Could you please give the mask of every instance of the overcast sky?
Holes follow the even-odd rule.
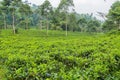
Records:
[[[77,13],[93,13],[94,15],[98,14],[95,12],[99,12],[108,13],[109,10],[111,5],[113,4],[111,3],[113,3],[117,0],[105,0],[107,1],[101,0],[73,0],[75,5],[75,9]],[[42,4],[45,0],[27,0],[30,2],[38,5]],[[60,1],[61,0],[49,0],[54,7],[57,7]]]

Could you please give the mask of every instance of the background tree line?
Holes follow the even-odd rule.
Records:
[[[114,29],[120,29],[120,1],[115,2],[112,6],[110,10],[108,16],[107,14],[107,18],[105,22],[102,22],[93,16],[93,14],[79,14],[75,12],[73,0],[61,0],[60,3],[57,8],[53,7],[49,1],[50,0],[46,0],[40,5],[34,5],[36,4],[31,5],[27,0],[23,2],[22,0],[2,0],[0,3],[0,29],[13,29],[13,32],[16,33],[16,31],[19,27],[20,28],[27,30],[31,28],[36,28],[40,30],[46,30],[46,31],[48,35],[48,30],[62,30],[66,31],[66,35],[67,35],[67,31],[71,31],[90,32],[95,32],[108,31]]]
[[[106,15],[106,19],[107,18],[103,24],[103,30],[105,31],[116,30],[120,30],[120,1],[118,0],[114,3],[113,2],[113,6],[112,4],[110,11],[109,9],[109,13]]]

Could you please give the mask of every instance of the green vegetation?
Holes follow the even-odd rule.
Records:
[[[58,7],[54,8],[49,1],[50,0],[45,0],[44,4],[38,5],[32,5],[26,0],[24,2],[21,0],[1,0],[0,3],[0,80],[120,80],[120,42],[119,44],[120,38],[120,1],[115,2],[111,7],[106,20],[102,22],[95,17],[91,14],[80,14],[75,12],[73,0],[60,0]],[[99,14],[103,15],[100,11]]]
[[[0,79],[5,78],[8,80],[62,80],[102,80],[119,80],[120,78],[120,67],[119,69],[120,63],[120,44],[118,43],[120,39],[119,35],[113,32],[109,33],[110,35],[93,34],[92,36],[89,34],[85,34],[77,32],[69,32],[67,33],[72,35],[67,37],[64,36],[64,32],[54,31],[49,31],[50,36],[48,35],[49,36],[44,35],[45,31],[30,30],[29,29],[27,33],[26,30],[22,30],[18,33],[20,34],[13,35],[9,30],[7,31],[2,31],[0,37]]]
[[[26,0],[25,1],[19,0],[1,0],[0,3],[0,29],[13,29],[14,34],[17,33],[17,28],[21,28],[27,30],[31,28],[32,27],[39,29],[39,30],[46,29],[46,34],[48,34],[48,31],[51,30],[61,30],[66,31],[65,34],[67,37],[67,31],[71,31],[88,32],[107,32],[111,30],[118,30],[120,27],[120,1],[116,1],[111,7],[108,14],[104,14],[106,15],[106,20],[103,22],[99,20],[95,17],[94,18],[93,13],[84,14],[80,14],[75,11],[74,1],[72,0],[60,0],[60,2],[58,5],[58,7],[53,7],[50,2],[49,0],[45,0],[41,5],[34,5],[36,4],[29,5],[32,3],[30,3]],[[105,15],[100,12],[98,12],[102,17]]]
[[[102,25],[101,21],[96,18],[91,14],[80,14],[75,12],[73,0],[61,0],[59,4],[56,8],[52,6],[49,0],[45,0],[41,5],[34,5],[36,4],[30,5],[30,3],[26,0],[25,1],[19,0],[4,0],[0,1],[0,29],[13,29],[14,34],[17,33],[16,30],[17,28],[21,28],[27,30],[31,28],[32,27],[39,29],[39,30],[46,29],[46,34],[48,34],[48,30],[61,30],[66,31],[64,34],[67,36],[67,30],[68,31],[72,31],[87,32],[100,32],[102,28],[101,23]]]
[[[107,16],[107,20],[104,22],[103,27],[104,31],[109,31],[115,29],[113,30],[117,30],[120,29],[120,1],[119,0],[117,1],[112,5],[110,10],[109,11],[108,15]]]

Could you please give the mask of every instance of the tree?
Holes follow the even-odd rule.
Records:
[[[4,0],[1,2],[0,11],[3,16],[4,22],[4,29],[8,28],[7,27],[7,19],[6,18],[9,12],[9,8],[11,1],[9,0]]]
[[[80,30],[82,32],[97,32],[101,30],[101,21],[97,20],[96,18],[91,15],[93,14],[83,14],[76,16],[79,18],[77,23],[79,24]]]
[[[43,11],[42,8],[43,10],[42,6],[43,7],[42,5],[36,6],[38,5],[32,5],[37,8],[34,12],[33,17],[33,18],[35,21],[36,23],[37,21],[37,25],[38,25],[40,30],[42,30],[43,27],[44,17],[45,16],[42,11]],[[43,15],[44,15],[44,16],[43,17]]]
[[[0,13],[3,15],[4,21],[4,29],[6,29],[7,25],[6,21],[7,23],[6,18],[7,13],[6,15],[6,10],[2,8],[1,9]]]
[[[118,29],[120,29],[120,1],[116,1],[111,7],[111,10],[110,8],[109,12],[107,16],[108,20],[106,21],[112,21],[112,23],[118,26]]]
[[[70,30],[74,32],[77,28],[78,27],[77,22],[76,14],[74,8],[73,11],[69,14],[68,21],[69,27],[68,25],[69,29]]]
[[[33,13],[32,16],[32,25],[35,26],[39,26],[39,29],[42,30],[42,25],[43,27],[42,22],[42,18],[43,18],[41,14],[40,6],[38,6],[34,4],[32,6]]]
[[[52,12],[52,7],[51,3],[47,0],[45,0],[43,4],[39,7],[40,9],[41,15],[45,17],[43,18],[46,19],[46,26],[47,36],[48,34],[49,22],[48,22],[50,18],[50,16]]]
[[[58,8],[56,8],[53,10],[53,14],[51,16],[51,24],[54,26],[50,27],[55,30],[62,30],[62,28],[60,26],[60,22],[62,21],[61,18],[62,17],[60,12]]]
[[[85,32],[85,28],[87,24],[87,22],[85,18],[80,18],[77,23],[79,24],[81,32]]]
[[[87,26],[88,30],[86,31],[91,32],[98,32],[98,28],[101,26],[100,21],[96,20],[90,20],[87,25],[88,27]]]
[[[104,30],[104,32],[107,32],[111,30],[114,30],[118,29],[116,24],[115,24],[113,20],[109,20],[109,19],[105,21],[102,26],[102,30]]]
[[[30,7],[28,3],[23,3],[20,5],[19,12],[21,13],[23,20],[22,19],[21,23],[25,23],[25,29],[29,29],[28,26],[30,25],[28,25],[30,22],[30,16],[32,13],[31,7]]]
[[[11,12],[12,16],[12,24],[13,28],[13,32],[15,35],[17,31],[15,30],[17,30],[15,26],[15,14],[19,9],[20,6],[22,2],[21,0],[9,0],[11,1],[10,4],[9,11]]]
[[[68,25],[68,18],[67,20],[68,16],[67,14],[69,10],[69,7],[73,7],[74,5],[73,0],[61,0],[61,1],[58,8],[63,12],[65,13],[66,19],[66,35],[67,37]]]

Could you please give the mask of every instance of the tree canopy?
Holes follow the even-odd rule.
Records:
[[[120,1],[116,1],[111,7],[111,10],[110,8],[109,12],[107,16],[107,19],[104,24],[103,28],[106,28],[108,30],[116,29],[120,29]]]
[[[5,16],[0,16],[1,23],[0,21],[1,28],[8,29],[12,29],[14,30],[20,28],[26,29],[33,28],[38,28],[42,30],[46,29],[48,35],[48,30],[62,30],[66,31],[66,35],[67,35],[67,31],[79,31],[90,32],[101,31],[98,29],[101,29],[101,22],[98,20],[93,16],[90,15],[92,14],[82,14],[76,13],[75,9],[74,8],[74,4],[73,0],[60,0],[60,2],[58,6],[56,8],[52,6],[49,0],[45,0],[41,5],[37,5],[33,4],[34,5],[29,4],[29,2],[24,2],[21,0],[2,0],[0,3],[1,3],[0,8],[0,13]],[[94,30],[91,28],[95,27]],[[5,19],[4,20],[4,21],[1,20]],[[14,16],[13,14],[14,12]]]

